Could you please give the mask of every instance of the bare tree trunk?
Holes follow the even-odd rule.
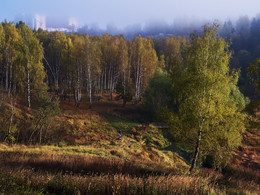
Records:
[[[142,62],[143,64],[143,59],[142,57],[140,61],[139,72],[139,76],[138,91],[138,102],[142,101],[141,100],[141,95],[142,83],[143,73],[143,69]]]
[[[126,84],[125,71],[125,67],[123,70],[123,108],[126,104]]]
[[[54,81],[55,83],[55,90],[56,94],[58,94],[59,86],[58,78],[53,79],[56,81]]]
[[[38,120],[34,126],[34,128],[32,129],[34,129],[30,136],[28,140],[28,144],[30,144],[32,140],[32,137],[36,131],[37,131],[38,127],[43,119],[44,118],[42,118],[38,119]]]
[[[92,85],[91,72],[90,65],[89,63],[87,69],[88,67],[88,86],[89,100],[89,107],[91,110],[92,106]]]
[[[15,106],[13,101],[13,97],[11,95],[10,99],[11,97],[11,114],[10,121],[8,129],[8,134],[5,138],[4,140],[6,143],[6,141],[9,137],[11,134],[12,125],[14,113],[14,108]]]
[[[91,110],[92,106],[92,85],[93,84],[89,83],[89,107]]]
[[[10,75],[9,84],[8,97],[12,96],[11,95],[12,83],[12,64],[10,67]]]
[[[4,66],[2,66],[1,69],[2,74],[1,75],[1,87],[3,90],[4,86]]]
[[[68,91],[69,95],[69,103],[71,99],[72,89],[72,73],[70,73],[69,76],[69,93]]]
[[[28,63],[27,66],[27,94],[28,106],[30,109],[31,105],[31,96],[30,81],[30,77]]]
[[[50,86],[49,78],[47,70],[46,71],[46,82],[47,86]]]
[[[142,77],[143,79],[142,74],[142,67],[140,67],[139,81],[138,86],[138,102],[142,101],[141,100],[141,96],[142,82]]]
[[[140,61],[138,57],[137,69],[136,70],[136,74],[135,89],[135,104],[139,103],[138,102],[138,95],[139,91],[138,93],[139,88],[139,84],[140,74]]]
[[[111,87],[111,91],[110,96],[111,94],[111,101],[113,99],[113,95],[115,88],[116,83],[115,79],[117,78],[113,78]]]
[[[78,64],[77,69],[77,73],[76,71],[77,79],[76,85],[74,93],[75,103],[78,108],[80,106],[81,98],[81,78],[80,78],[81,76],[80,71],[81,69]]]
[[[75,90],[74,95],[75,99],[75,103],[78,108],[80,106],[81,98],[81,90],[77,87]]]
[[[132,50],[131,48],[130,54],[128,68],[128,76],[127,81],[128,85],[130,82],[130,78],[131,74],[130,75],[131,67],[132,63],[131,65],[132,61]]]
[[[106,68],[105,66],[105,71],[104,76],[105,74],[104,83],[104,88],[106,91],[107,87],[107,75]]]
[[[139,78],[138,73],[137,73],[135,85],[135,104],[139,103],[138,102],[138,80]]]
[[[75,106],[79,107],[80,105],[81,97],[81,93],[80,78],[80,68],[78,68],[77,75],[77,95],[76,93],[77,97],[77,105]]]
[[[8,82],[9,74],[9,68],[7,65],[6,70],[5,83],[5,87],[6,91],[8,91],[8,87],[9,81]]]
[[[102,71],[100,79],[100,94],[101,98],[103,95],[103,91],[104,77],[104,72]]]
[[[201,138],[201,133],[202,133],[200,129],[198,133],[197,144],[195,150],[194,156],[192,161],[191,166],[189,171],[192,172],[195,167],[196,166],[199,153]]]
[[[113,71],[111,67],[110,70],[110,77],[109,75],[110,81],[110,88],[109,86],[110,90],[110,98],[112,101],[113,97],[113,88],[112,90],[113,86]]]
[[[39,138],[39,143],[41,146],[42,138],[42,127],[41,125],[40,130],[39,135],[40,133]]]

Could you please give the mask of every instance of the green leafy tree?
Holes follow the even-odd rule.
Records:
[[[89,108],[92,108],[92,95],[94,78],[99,78],[100,72],[101,72],[100,67],[101,52],[100,49],[98,42],[98,41],[91,39],[91,37],[87,36],[85,36],[84,55],[84,62],[86,71],[84,72],[86,73],[87,87],[89,103]]]
[[[173,100],[173,96],[172,85],[171,80],[168,74],[160,68],[158,68],[155,72],[153,77],[149,80],[149,84],[145,92],[144,97],[144,102],[146,107],[150,109],[153,113],[154,114],[163,107],[171,107]]]
[[[217,25],[204,27],[203,35],[199,36],[194,33],[191,37],[191,45],[188,49],[187,54],[187,63],[179,83],[175,80],[182,87],[178,87],[175,91],[175,95],[178,106],[177,112],[163,113],[167,116],[169,125],[176,140],[182,142],[186,143],[189,150],[193,151],[193,156],[190,171],[197,165],[199,160],[205,159],[209,154],[213,159],[213,166],[220,169],[230,158],[234,150],[240,144],[241,138],[241,134],[244,128],[243,120],[246,116],[238,111],[236,99],[230,97],[231,90],[230,85],[236,86],[238,78],[238,73],[230,72],[228,64],[231,54],[228,49],[228,44],[221,38],[219,38]]]
[[[110,92],[110,98],[112,101],[114,90],[115,92],[116,85],[118,81],[120,64],[119,57],[119,49],[120,41],[118,36],[113,37],[105,33],[101,40],[101,50],[102,54],[101,65],[102,72],[101,70],[101,78],[102,82],[101,86],[101,96],[103,93],[103,89],[111,91]]]
[[[4,47],[5,34],[4,29],[2,23],[0,23],[0,59],[1,65],[2,65],[2,59],[3,55]],[[2,66],[1,67],[2,69],[3,67]],[[2,73],[3,75],[3,72]]]
[[[72,83],[74,94],[74,100],[77,107],[79,107],[81,102],[82,96],[83,78],[83,66],[85,63],[84,59],[85,51],[84,47],[85,41],[83,36],[73,35],[72,37],[71,35],[73,46],[74,44],[72,51],[73,58],[71,70],[72,70]]]
[[[2,23],[0,23],[0,71],[1,79],[0,83],[1,81],[0,85],[1,89],[4,88],[3,83],[4,83],[4,79],[5,67],[2,65],[4,64],[3,61],[3,55],[5,47],[4,46],[5,42],[4,44],[5,38],[5,33]],[[2,92],[3,94],[3,89]]]
[[[62,57],[61,55],[62,60],[62,64],[60,76],[60,80],[62,81],[60,85],[61,89],[61,93],[63,96],[63,98],[65,101],[69,94],[69,101],[70,99],[70,95],[72,91],[73,72],[75,67],[75,57],[73,54],[74,46],[71,38],[77,35],[71,35],[69,38],[68,36],[65,42],[62,51]]]
[[[121,36],[119,39],[120,43],[119,41],[118,59],[119,67],[119,81],[116,87],[117,93],[120,93],[119,97],[123,99],[123,106],[125,106],[127,102],[132,100],[132,96],[133,96],[131,88],[130,71],[128,56],[128,48],[126,40]]]
[[[152,45],[152,41],[147,39],[140,36],[132,40],[129,45],[131,62],[130,64],[131,68],[131,76],[132,76],[135,88],[135,102],[136,104],[141,101],[142,94],[143,94],[148,85],[149,80],[154,73],[158,64],[158,59],[155,50],[154,50]]]
[[[50,38],[50,41],[46,50],[46,58],[48,62],[47,64],[49,65],[48,67],[50,70],[51,74],[53,78],[55,93],[56,91],[57,95],[60,89],[59,84],[60,86],[60,80],[62,64],[62,52],[64,48],[66,41],[66,37],[64,33],[56,31],[57,32],[51,33],[49,34]]]
[[[249,98],[244,96],[240,91],[238,86],[236,86],[232,83],[231,85],[230,83],[230,99],[235,102],[236,102],[236,106],[238,111],[241,111],[245,109],[245,108],[250,102]]]
[[[5,88],[7,92],[8,90],[8,95],[10,98],[11,93],[15,91],[14,74],[15,74],[13,70],[15,65],[15,61],[17,60],[19,53],[18,47],[21,38],[14,24],[13,23],[9,23],[5,22],[2,24],[5,32],[4,35],[4,49],[2,54],[4,67],[5,71],[5,77],[4,75],[5,81]]]
[[[21,37],[20,46],[19,51],[20,49],[19,58],[19,64],[17,61],[15,68],[15,75],[17,86],[22,93],[26,92],[27,97],[28,107],[31,107],[31,98],[38,99],[39,93],[43,92],[47,93],[47,86],[44,81],[46,74],[44,70],[44,67],[42,63],[43,55],[43,48],[40,43],[38,39],[31,29],[23,23],[19,23],[17,26]]]
[[[47,134],[48,136],[48,131],[56,116],[60,114],[59,102],[58,98],[53,98],[43,94],[38,98],[37,111],[33,114],[34,118],[33,123],[33,128],[28,140],[28,144],[31,144],[34,140],[34,143],[38,143],[40,144],[48,139]]]

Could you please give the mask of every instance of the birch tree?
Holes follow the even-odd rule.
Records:
[[[83,67],[85,62],[84,58],[85,52],[85,41],[83,36],[74,35],[73,38],[73,46],[74,44],[73,51],[73,55],[75,59],[74,62],[72,81],[73,85],[74,94],[74,98],[76,106],[79,107],[81,102],[82,96],[83,77]]]
[[[238,77],[238,73],[229,71],[229,61],[232,53],[228,50],[228,44],[221,38],[219,38],[217,25],[204,27],[203,35],[199,36],[195,34],[191,36],[191,45],[188,50],[187,63],[187,67],[184,71],[180,84],[179,91],[176,96],[178,108],[177,113],[171,115],[168,119],[173,135],[176,140],[186,144],[189,149],[193,151],[193,155],[190,170],[192,172],[199,162],[204,159],[209,155],[213,158],[213,166],[220,168],[226,164],[231,157],[233,152],[240,143],[241,139],[241,134],[244,128],[244,117],[246,116],[238,111],[237,104],[234,98],[230,98],[231,88],[229,87],[237,84]]]
[[[74,53],[74,45],[72,39],[77,35],[70,35],[66,40],[64,44],[64,46],[62,50],[62,64],[60,76],[61,78],[61,93],[63,96],[63,98],[65,101],[69,94],[69,101],[70,99],[70,94],[72,93],[72,89],[73,73],[75,66],[75,57],[73,51]]]
[[[5,37],[5,33],[2,23],[0,23],[0,76],[1,76],[0,80],[1,78],[0,82],[1,88],[4,88],[4,74],[5,70],[3,69],[5,69],[3,61],[4,45]],[[3,89],[2,92],[3,94]]]
[[[18,26],[19,34],[21,35],[20,48],[19,46],[20,53],[19,57],[20,59],[19,63],[16,63],[15,70],[15,74],[16,82],[18,87],[21,92],[27,91],[26,95],[27,97],[27,103],[28,107],[31,107],[31,101],[32,95],[37,97],[41,90],[46,91],[47,87],[44,81],[46,75],[44,69],[42,62],[43,56],[43,49],[34,33],[33,34],[32,30],[23,23],[20,23]]]
[[[120,37],[119,40],[120,41],[119,46],[118,58],[119,64],[119,72],[120,78],[121,83],[118,84],[121,85],[122,89],[122,91],[119,91],[117,92],[121,92],[123,101],[123,106],[125,106],[126,102],[131,98],[129,93],[131,89],[129,89],[130,87],[130,83],[129,76],[130,78],[128,59],[128,48],[126,40],[122,37]]]
[[[131,65],[131,72],[135,87],[135,102],[136,104],[141,101],[141,98],[142,94],[148,85],[149,78],[154,74],[156,68],[158,63],[158,59],[156,55],[156,53],[152,46],[151,41],[151,40],[146,39],[139,36],[139,37],[135,38],[130,44],[130,49],[131,62],[130,67]]]
[[[62,64],[62,51],[64,47],[66,41],[66,37],[64,33],[56,31],[56,32],[50,34],[50,42],[47,49],[48,53],[46,53],[46,57],[48,60],[49,65],[48,68],[49,68],[51,73],[52,73],[54,84],[54,88],[56,93],[58,94],[59,90],[60,79],[60,75]]]
[[[5,34],[4,39],[5,37],[4,44],[3,57],[5,69],[5,88],[7,92],[8,90],[8,95],[10,98],[12,90],[14,86],[13,81],[13,68],[16,60],[18,56],[18,51],[17,46],[19,45],[20,37],[20,36],[16,28],[13,23],[9,23],[5,22],[6,23],[3,23]]]
[[[93,91],[92,85],[94,80],[92,79],[95,78],[99,78],[101,70],[100,69],[100,65],[101,53],[99,44],[97,40],[90,39],[92,38],[88,36],[85,36],[85,41],[84,54],[86,71],[87,87],[89,103],[89,107],[91,110],[92,106],[92,89]]]

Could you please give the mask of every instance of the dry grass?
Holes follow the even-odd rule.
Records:
[[[191,176],[184,174],[186,168],[182,167],[184,172],[180,172],[181,168],[167,166],[161,162],[156,161],[152,162],[144,160],[135,160],[127,161],[120,158],[113,158],[113,155],[107,158],[102,157],[95,155],[91,155],[81,152],[68,153],[69,147],[57,147],[53,146],[35,147],[30,147],[19,145],[11,147],[1,144],[0,159],[3,159],[0,163],[0,193],[7,194],[91,194],[257,194],[260,189],[260,177],[259,172],[240,167],[230,167],[226,169],[222,173],[208,169],[204,169]]]
[[[0,181],[1,193],[24,192],[24,191],[35,192],[61,194],[208,194],[216,191],[214,189],[210,178],[182,176],[166,175],[168,176],[158,176],[154,175],[137,177],[126,174],[86,174],[84,175],[80,174],[59,172],[55,174],[47,172],[43,172],[32,169],[17,169],[9,171],[1,170]]]
[[[86,171],[103,172],[108,172],[107,169],[101,167],[111,167],[111,170],[120,169],[112,173],[122,172],[125,168],[125,172],[129,174],[148,171],[149,172],[163,173],[162,172],[188,173],[188,166],[181,157],[174,153],[169,151],[162,151],[158,149],[145,147],[138,142],[131,143],[132,139],[124,138],[121,140],[117,140],[111,146],[108,142],[94,143],[89,146],[66,146],[62,147],[54,146],[33,146],[15,145],[12,147],[2,144],[0,146],[0,157],[5,165],[15,164],[24,166],[28,165],[46,168],[46,167],[55,168],[57,164],[60,170],[65,170],[80,171],[84,168]],[[138,171],[132,171],[133,168]],[[101,168],[101,170],[97,169]]]
[[[69,104],[62,103],[63,115],[59,117],[60,121],[51,135],[57,137],[53,141],[58,141],[55,145],[35,146],[15,145],[11,147],[0,143],[0,194],[259,194],[260,188],[259,157],[259,112],[252,116],[250,127],[244,137],[243,145],[237,152],[232,164],[221,172],[213,171],[209,169],[202,169],[191,176],[188,173],[189,166],[181,156],[169,150],[170,142],[164,137],[162,132],[152,126],[137,123],[128,119],[128,113],[135,115],[136,109],[130,105],[125,109],[116,101],[109,101],[105,99],[100,101],[93,110],[88,110],[86,104],[82,104],[80,109],[73,107]],[[118,130],[122,130],[123,136],[118,139]]]
[[[37,193],[74,194],[167,194],[171,193],[184,194],[206,194],[214,189],[209,188],[211,180],[208,178],[184,176],[185,175],[175,175],[180,171],[173,167],[163,165],[162,162],[153,162],[144,160],[132,161],[126,161],[121,158],[105,158],[80,152],[72,154],[67,152],[70,147],[56,147],[52,146],[36,147],[29,147],[16,145],[12,148],[2,144],[0,147],[0,159],[3,159],[0,163],[0,193],[22,193],[33,194]]]

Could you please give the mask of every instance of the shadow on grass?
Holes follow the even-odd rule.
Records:
[[[161,166],[156,169],[151,169],[142,167],[130,162],[116,159],[107,159],[99,157],[94,157],[72,156],[68,157],[60,156],[43,156],[39,158],[35,157],[28,156],[27,154],[15,153],[1,153],[0,157],[2,161],[0,165],[8,167],[21,168],[32,168],[37,171],[64,172],[68,172],[79,173],[83,175],[96,174],[126,174],[139,177],[149,175],[162,175],[171,174],[174,172],[169,170],[162,170]]]

